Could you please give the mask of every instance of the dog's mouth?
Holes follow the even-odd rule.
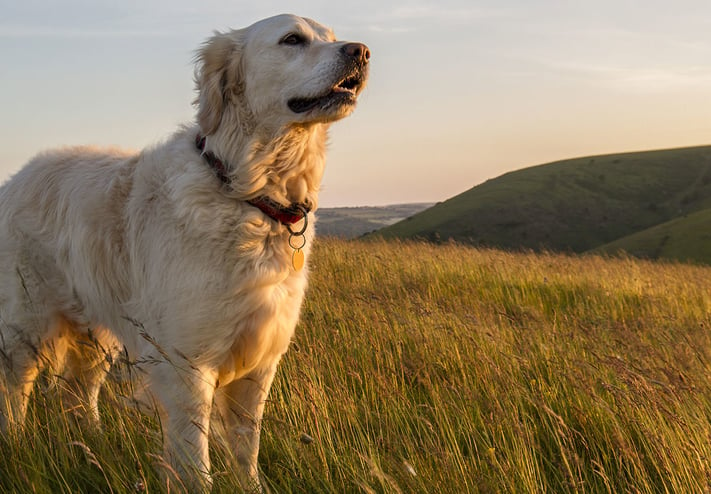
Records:
[[[317,97],[301,98],[293,98],[288,101],[288,106],[291,111],[298,114],[307,112],[315,109],[326,110],[334,107],[338,107],[355,104],[360,90],[363,88],[366,77],[364,71],[360,70],[343,79],[335,85],[325,94]]]

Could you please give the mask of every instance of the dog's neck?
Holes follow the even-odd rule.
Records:
[[[259,209],[273,219],[287,226],[293,225],[304,219],[312,207],[305,203],[292,203],[287,206],[273,200],[268,196],[258,196],[260,197],[246,200],[249,204]],[[207,138],[198,133],[195,140],[196,148],[215,174],[218,180],[226,187],[231,188],[232,184],[231,178],[229,174],[229,167],[212,152],[205,149]]]
[[[215,172],[219,180],[229,185],[229,193],[244,200],[250,200],[260,197],[268,197],[273,201],[283,204],[303,204],[309,209],[316,209],[318,202],[318,193],[324,169],[327,134],[327,124],[316,124],[307,127],[297,126],[289,128],[272,138],[251,137],[246,139],[242,133],[224,135],[219,131],[202,141],[201,152]]]

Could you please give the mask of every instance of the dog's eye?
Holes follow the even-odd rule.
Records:
[[[306,40],[304,36],[294,33],[292,33],[287,35],[281,39],[280,44],[295,46],[300,45],[306,44]]]

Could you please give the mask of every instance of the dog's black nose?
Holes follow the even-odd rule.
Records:
[[[341,47],[341,52],[350,57],[355,59],[361,63],[367,63],[370,57],[370,51],[368,47],[364,44],[360,43],[347,43]]]

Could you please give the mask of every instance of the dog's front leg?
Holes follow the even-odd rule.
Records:
[[[155,365],[149,372],[149,389],[158,406],[163,433],[164,449],[164,457],[170,468],[166,469],[166,478],[175,477],[171,469],[178,475],[178,492],[209,492],[211,488],[210,463],[208,445],[211,407],[214,396],[216,377],[216,372],[199,370],[192,367],[184,368],[165,363]]]
[[[223,429],[223,438],[233,455],[240,473],[242,486],[247,492],[262,492],[258,474],[258,459],[261,424],[265,404],[276,370],[278,361],[276,361],[266,366],[256,369],[243,378],[232,382],[218,389],[214,399],[219,411],[219,419]]]

